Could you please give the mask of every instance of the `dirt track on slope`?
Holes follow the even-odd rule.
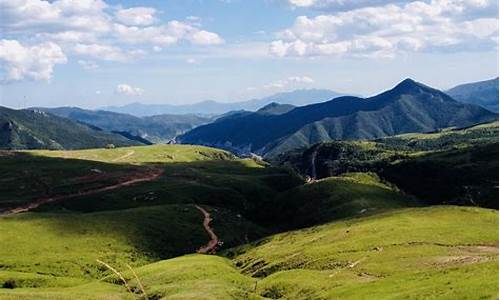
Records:
[[[132,150],[130,151],[124,155],[119,157],[112,160],[112,162],[116,162],[127,158],[135,154],[135,152],[136,151]]]
[[[219,243],[219,240],[217,236],[213,230],[210,226],[210,221],[211,223],[212,219],[210,215],[206,210],[201,207],[197,205],[195,205],[196,208],[201,211],[204,216],[203,226],[210,237],[211,238],[209,242],[204,246],[200,247],[197,252],[197,253],[204,254],[214,254]]]
[[[161,168],[151,168],[149,172],[140,172],[136,173],[129,177],[125,178],[125,180],[117,183],[99,188],[76,193],[72,194],[56,196],[38,199],[33,202],[28,203],[21,206],[3,211],[0,211],[0,216],[6,216],[30,211],[41,206],[45,204],[57,202],[66,200],[82,196],[85,196],[99,193],[113,190],[133,185],[138,183],[151,181],[155,180],[161,176],[165,171]]]

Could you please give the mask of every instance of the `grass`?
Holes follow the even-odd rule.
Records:
[[[341,176],[331,177],[293,188],[272,199],[262,214],[268,219],[272,218],[277,224],[282,224],[284,228],[295,228],[315,225],[343,218],[373,213],[380,210],[420,205],[414,197],[403,194],[394,187],[381,181],[377,175],[372,173],[347,173]]]
[[[498,212],[486,209],[445,206],[439,207],[402,209],[362,218],[357,218],[272,236],[261,241],[227,251],[245,274],[264,279],[259,283],[259,294],[273,298],[302,299],[374,299],[412,299],[431,298],[440,299],[443,292],[448,299],[461,295],[461,299],[477,299],[477,291],[487,299],[496,298],[498,293]]]
[[[148,171],[151,167],[164,169],[164,174],[157,180],[43,206],[32,212],[0,217],[0,299],[138,299],[140,294],[138,282],[126,266],[131,265],[151,299],[366,299],[471,298],[496,298],[498,286],[498,212],[486,209],[448,206],[421,208],[404,208],[421,204],[371,173],[350,173],[303,185],[301,179],[284,169],[269,167],[255,161],[238,159],[224,151],[197,146],[157,145],[158,146],[72,151],[45,151],[1,152],[0,170],[7,174],[0,189],[0,206],[29,202],[39,197],[90,189],[118,182],[132,173]],[[212,216],[211,226],[224,244],[224,256],[190,255],[210,239],[202,226],[203,215],[194,207],[195,203],[204,207]],[[123,274],[137,294],[131,295],[109,269],[96,261],[104,261]],[[272,235],[285,222],[290,228],[326,224]]]

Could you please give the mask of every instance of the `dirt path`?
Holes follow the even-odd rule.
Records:
[[[219,239],[210,226],[210,221],[211,223],[212,219],[210,215],[206,210],[201,207],[197,205],[194,206],[203,213],[204,217],[203,225],[206,231],[210,237],[212,239],[204,246],[200,247],[197,253],[205,254],[210,253],[210,254],[214,254],[219,243]]]
[[[19,207],[0,212],[0,216],[6,216],[15,214],[23,212],[27,212],[45,204],[61,201],[82,196],[85,196],[108,191],[114,190],[119,188],[133,185],[138,183],[152,181],[158,178],[163,174],[164,170],[161,168],[155,168],[150,170],[152,172],[145,173],[143,172],[134,174],[133,176],[126,178],[126,180],[115,184],[95,189],[77,193],[73,194],[50,197],[46,198],[42,198],[30,203],[23,205]]]
[[[132,150],[130,151],[124,155],[119,157],[112,160],[112,162],[116,162],[127,158],[135,154],[135,152],[136,151]]]

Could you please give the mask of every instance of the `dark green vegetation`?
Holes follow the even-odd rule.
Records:
[[[494,122],[460,130],[450,129],[430,134],[409,134],[370,141],[342,141],[319,144],[304,151],[298,151],[279,156],[276,163],[294,168],[300,173],[319,178],[334,176],[348,172],[375,172],[383,179],[396,185],[402,190],[419,198],[425,203],[434,204],[459,204],[498,208],[498,123]]]
[[[421,207],[424,203],[402,192],[373,173],[348,173],[307,183],[287,168],[273,167],[263,162],[250,159],[239,159],[225,151],[199,146],[173,145],[148,146],[72,151],[0,151],[0,173],[8,175],[0,178],[0,211],[57,196],[63,197],[58,201],[42,205],[28,212],[0,217],[0,299],[145,299],[141,288],[143,284],[148,299],[396,299],[457,299],[498,298],[498,212],[490,209],[448,206],[438,207]],[[200,205],[211,214],[210,226],[223,243],[218,250],[219,256],[192,254],[210,240],[203,226],[203,215],[194,205]],[[495,130],[491,124],[468,129],[475,132],[449,131],[450,133],[467,135],[462,145],[456,143],[458,152],[472,144],[478,147],[489,145],[487,133],[476,135],[475,131],[482,127],[488,134]],[[149,178],[150,174],[159,174],[149,180],[101,192],[91,192],[139,178]],[[121,272],[130,285],[131,294],[115,274],[96,259],[106,262]],[[392,154],[388,150],[380,156]]]
[[[155,143],[161,143],[170,141],[178,135],[192,129],[197,126],[210,122],[211,118],[192,115],[158,115],[147,117],[136,117],[131,115],[104,111],[94,111],[71,107],[62,107],[58,108],[41,108],[41,110],[76,121],[92,125],[107,131],[116,132],[122,134],[126,134],[128,138],[138,137],[145,140]]]
[[[310,146],[316,143],[335,140],[372,139],[404,133],[415,132],[429,132],[448,127],[464,127],[497,119],[498,115],[478,106],[458,102],[441,92],[407,78],[393,89],[373,97],[365,99],[354,97],[340,97],[327,102],[299,107],[281,115],[245,114],[198,127],[179,137],[178,140],[184,143],[199,144],[220,147],[242,154],[255,153],[271,158],[291,150]]]
[[[462,102],[474,104],[482,106],[491,111],[497,113],[499,112],[499,78],[493,79],[479,82],[471,83],[460,85],[449,90],[447,92],[450,96],[457,100]]]
[[[0,107],[0,149],[78,149],[104,147],[108,144],[112,144],[116,146],[120,146],[141,145],[142,143],[134,141],[117,134],[108,133],[92,127],[39,111],[27,110],[16,110]]]

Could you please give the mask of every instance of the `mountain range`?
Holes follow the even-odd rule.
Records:
[[[103,131],[99,128],[93,127],[86,124],[78,123],[68,119],[50,114],[39,110],[15,110],[4,107],[0,107],[0,149],[55,149],[53,150],[68,149],[101,148],[111,144],[115,146],[122,146],[143,145],[143,143],[129,139],[121,135]]]
[[[499,78],[477,82],[459,85],[445,92],[456,100],[463,102],[468,103],[479,105],[493,112],[498,113],[499,109]]]
[[[306,147],[319,142],[334,140],[370,139],[410,132],[429,132],[448,127],[464,127],[483,122],[496,120],[498,115],[478,106],[459,102],[442,92],[410,79],[406,79],[390,90],[369,98],[363,98],[348,96],[339,97],[329,101],[295,108],[287,113],[276,115],[254,113],[237,116],[195,128],[176,139],[182,143],[207,145],[228,149],[240,154],[254,153],[270,157],[295,149]]]
[[[121,134],[132,139],[138,139],[142,142],[163,143],[167,142],[173,139],[178,135],[190,130],[197,126],[211,122],[211,118],[191,114],[183,115],[159,115],[144,117],[139,117],[127,114],[98,110],[86,110],[74,107],[61,107],[57,108],[36,108],[38,109],[59,116],[94,126],[98,127],[104,130]]]
[[[217,115],[224,114],[233,111],[245,110],[250,111],[255,111],[271,103],[275,102],[283,104],[288,104],[296,106],[305,105],[325,101],[345,94],[342,94],[334,91],[323,89],[302,89],[289,92],[284,92],[258,99],[253,99],[245,101],[228,103],[208,100],[192,104],[181,105],[159,104],[151,104],[133,103],[123,106],[113,106],[100,108],[103,110],[120,113],[130,114],[137,116],[150,116],[164,114],[190,114]]]

